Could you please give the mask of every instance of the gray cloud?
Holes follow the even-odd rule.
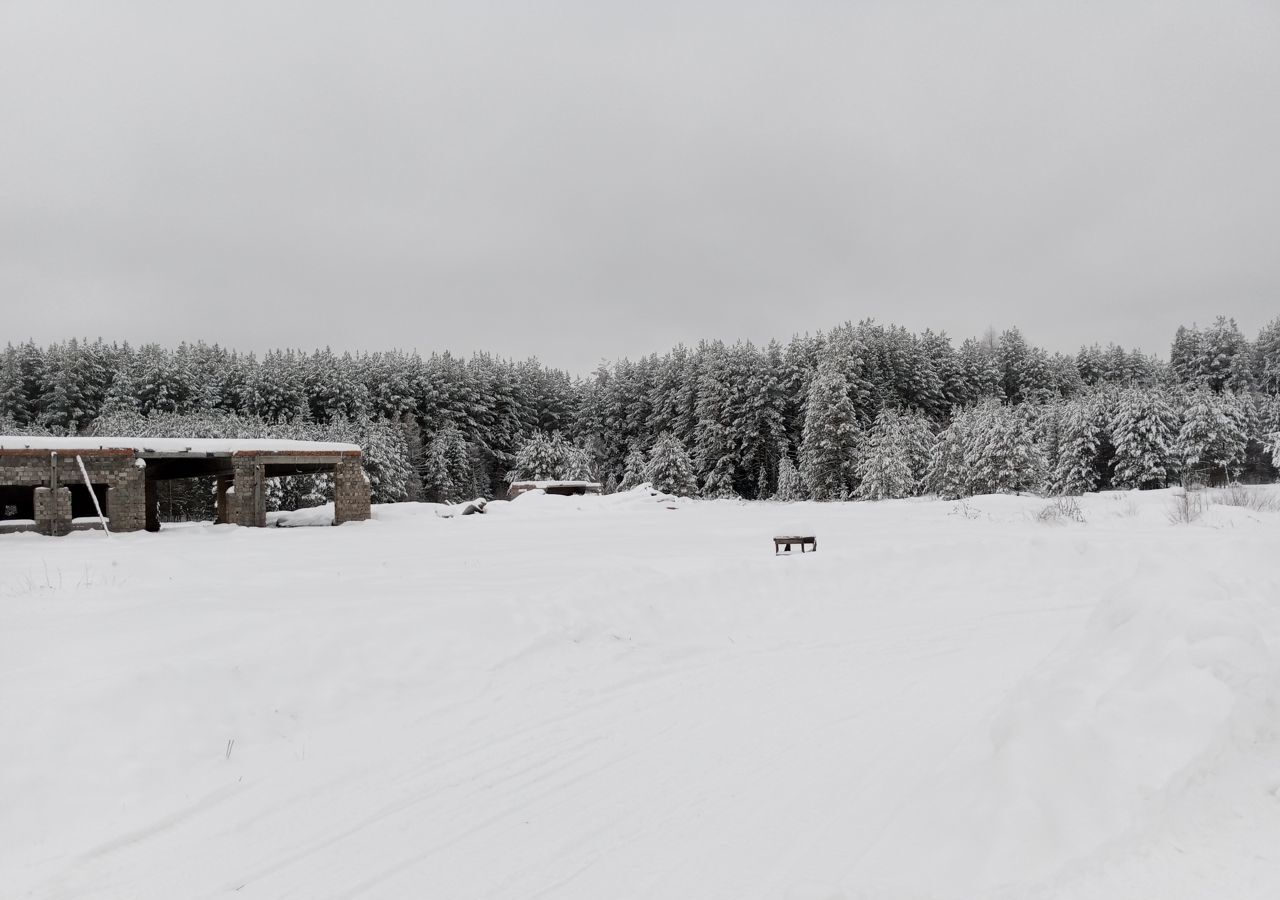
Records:
[[[964,335],[1013,324],[1054,350],[1109,339],[1164,352],[1175,325],[1231,313],[1251,332],[1280,311],[1280,53],[1280,14],[1270,2],[1164,3],[370,3],[39,2],[0,4],[0,300],[6,339],[96,336],[137,341],[204,339],[253,350],[279,345],[500,351],[585,371],[600,357],[640,354],[704,337],[765,339],[869,316]]]

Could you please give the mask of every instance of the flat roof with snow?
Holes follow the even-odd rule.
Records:
[[[511,484],[508,491],[508,498],[512,499],[525,493],[536,490],[541,490],[549,494],[570,495],[598,494],[602,492],[602,485],[597,482],[574,480],[529,480],[525,481],[516,481]]]
[[[96,451],[130,451],[142,457],[184,455],[202,456],[265,455],[286,455],[311,454],[344,456],[361,454],[358,445],[346,443],[274,439],[198,439],[176,438],[0,436],[0,453],[7,451],[87,452]]]

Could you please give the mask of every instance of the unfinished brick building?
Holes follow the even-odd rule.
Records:
[[[202,440],[115,438],[0,437],[0,531],[33,531],[58,537],[79,528],[101,527],[99,509],[113,532],[159,531],[155,486],[161,481],[198,477],[215,478],[217,522],[254,527],[266,526],[266,478],[327,472],[334,474],[335,524],[370,519],[370,488],[362,470],[360,449],[356,445],[276,440]]]

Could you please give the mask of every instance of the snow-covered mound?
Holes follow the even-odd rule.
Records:
[[[300,527],[327,526],[334,525],[335,511],[333,502],[317,506],[291,511],[272,512],[267,514],[267,522],[269,526],[282,527]]]

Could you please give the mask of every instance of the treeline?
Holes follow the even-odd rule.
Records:
[[[713,342],[600,366],[590,377],[576,378],[533,360],[518,362],[481,354],[465,360],[445,354],[272,351],[261,358],[200,343],[169,348],[74,340],[45,347],[29,342],[7,346],[0,358],[0,430],[38,430],[61,434],[162,430],[168,433],[347,435],[365,444],[379,502],[410,499],[452,500],[501,492],[506,478],[586,476],[620,487],[654,472],[678,472],[680,490],[709,496],[846,498],[908,495],[927,491],[952,496],[990,490],[1074,491],[1110,487],[1151,487],[1186,478],[1272,478],[1269,435],[1280,430],[1280,318],[1249,340],[1230,319],[1220,318],[1207,328],[1178,328],[1167,360],[1114,345],[1083,347],[1074,357],[1029,345],[1016,328],[955,344],[944,334],[865,321],[765,345]]]

